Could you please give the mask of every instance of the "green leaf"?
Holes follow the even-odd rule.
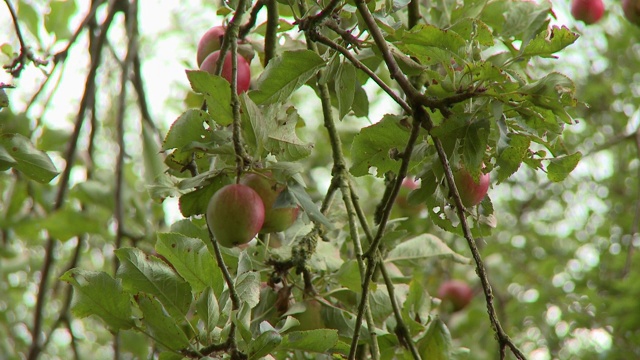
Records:
[[[187,336],[178,324],[167,313],[160,302],[155,298],[144,295],[138,295],[136,300],[143,314],[142,321],[148,331],[155,341],[171,350],[180,350],[189,346],[189,340]]]
[[[559,182],[565,179],[570,173],[576,167],[580,160],[582,156],[581,152],[577,152],[570,155],[560,156],[550,160],[550,163],[547,168],[547,175],[549,179],[554,182]]]
[[[156,296],[161,302],[172,316],[177,319],[182,319],[186,314],[192,301],[191,288],[188,283],[181,278],[163,261],[155,257],[150,257],[140,250],[136,248],[121,248],[114,251],[121,263],[117,272],[117,277],[121,279],[125,290],[133,294],[138,294],[142,292]]]
[[[315,75],[319,68],[325,65],[325,61],[313,51],[307,50],[297,50],[295,51],[286,51],[271,60],[256,82],[257,90],[250,92],[250,96],[254,102],[260,105],[264,105],[283,102],[289,99],[292,93],[307,82],[311,77]]]
[[[429,354],[429,359],[438,360],[447,360],[451,359],[452,344],[451,343],[451,335],[445,324],[440,318],[436,318],[429,326],[427,331],[422,340],[419,342],[418,347],[421,354]]]
[[[209,137],[209,131],[205,128],[204,124],[210,124],[210,115],[203,111],[191,109],[185,112],[173,123],[166,136],[163,143],[162,150],[165,151],[172,149],[176,149],[172,154],[172,161],[185,167],[192,159],[193,150],[183,149],[193,142],[201,142]]]
[[[195,190],[180,196],[179,203],[180,212],[185,217],[205,214],[208,206],[209,201],[214,194],[221,188],[228,184],[229,184],[229,177],[225,174],[219,174],[210,180],[211,182],[207,185]]]
[[[271,116],[263,114],[261,109],[254,103],[250,97],[245,94],[241,95],[242,103],[242,127],[243,137],[247,146],[251,148],[250,153],[252,153],[254,157],[262,157],[265,149],[265,144],[268,140],[270,124],[272,121]]]
[[[151,184],[160,176],[166,168],[163,164],[161,158],[158,154],[160,151],[160,146],[153,130],[147,122],[142,122],[142,154],[144,162],[144,173],[147,184]]]
[[[54,33],[57,40],[67,40],[72,34],[69,28],[69,20],[77,12],[77,6],[75,0],[57,0],[49,2],[50,9],[49,13],[44,16],[44,25],[49,33]]]
[[[310,219],[314,222],[322,224],[329,229],[333,229],[333,225],[331,221],[324,216],[320,211],[318,207],[313,201],[309,195],[304,188],[300,184],[296,183],[290,183],[287,188],[296,199],[304,211]]]
[[[207,287],[200,295],[196,305],[196,308],[198,315],[204,324],[206,334],[210,334],[216,327],[219,319],[220,313],[219,305],[215,295],[214,291],[211,287]]]
[[[29,139],[24,136],[17,134],[4,134],[0,136],[0,147],[3,147],[10,157],[15,160],[15,164],[12,164],[13,167],[31,179],[41,183],[47,183],[57,176],[58,172],[53,163],[47,154],[35,148]]]
[[[357,293],[361,292],[362,288],[360,273],[359,269],[358,264],[355,260],[348,260],[342,264],[336,275],[336,279],[339,283],[341,285]]]
[[[340,66],[337,73],[337,78],[335,82],[335,89],[338,101],[339,119],[343,119],[345,115],[349,113],[353,104],[357,82],[356,75],[356,68],[349,62],[345,61]]]
[[[296,331],[288,333],[283,339],[282,343],[280,344],[279,349],[286,350],[298,350],[319,353],[324,353],[336,345],[338,341],[338,334],[337,330],[329,329],[315,329],[317,330],[303,331]]]
[[[299,117],[298,113],[294,107],[288,107],[286,110],[281,108],[274,108],[277,112],[274,117],[271,112],[267,114],[267,118],[272,120],[267,120],[268,132],[268,139],[265,145],[266,149],[280,161],[296,161],[308,157],[313,149],[313,144],[308,144],[301,141],[298,137],[296,131],[297,125],[299,121]]]
[[[261,334],[254,340],[250,343],[249,348],[249,359],[259,359],[269,354],[280,345],[283,339],[281,335],[276,331],[268,331]]]
[[[530,139],[524,135],[515,133],[509,134],[501,134],[498,144],[497,172],[498,176],[497,181],[499,183],[505,180],[519,169],[520,165],[525,158],[530,145]]]
[[[354,176],[363,176],[369,174],[369,169],[373,167],[377,168],[377,176],[381,177],[388,171],[397,172],[400,165],[400,161],[390,157],[390,152],[394,149],[398,152],[403,151],[410,136],[410,131],[407,127],[400,125],[402,117],[386,114],[381,121],[373,125],[361,129],[360,133],[356,135],[352,143],[351,151],[353,158],[350,170]]]
[[[204,95],[209,113],[215,122],[222,126],[230,125],[233,121],[233,114],[231,104],[231,91],[229,82],[220,76],[212,75],[204,71],[188,71],[186,72],[192,88],[195,92]]]
[[[106,219],[95,218],[96,214],[91,214],[71,207],[67,207],[48,214],[43,218],[35,218],[27,219],[20,223],[15,232],[27,238],[37,238],[39,231],[46,230],[50,236],[61,241],[65,241],[79,235],[86,234],[101,234],[105,232],[104,223]]]
[[[551,28],[547,29],[540,33],[531,41],[525,46],[521,50],[520,56],[527,57],[537,56],[548,57],[572,44],[577,40],[579,36],[564,26],[560,28],[556,25]]]
[[[71,309],[72,313],[79,318],[83,318],[91,315],[95,315],[102,319],[113,333],[119,330],[131,328],[135,326],[134,320],[132,316],[131,296],[124,292],[120,281],[114,279],[105,272],[99,272],[76,269],[71,269],[63,274],[60,279],[71,284],[74,288],[75,292]]]
[[[466,133],[463,142],[463,156],[464,162],[469,169],[480,169],[486,149],[491,125],[488,119],[478,119],[470,124],[466,130]]]
[[[39,11],[34,8],[31,3],[23,0],[20,0],[17,8],[18,18],[20,22],[25,24],[28,29],[34,37],[38,37],[38,31],[40,24],[40,16],[38,15]]]
[[[424,24],[416,26],[409,31],[405,33],[401,40],[405,44],[411,44],[437,48],[450,51],[456,53],[461,49],[464,49],[466,43],[463,37],[451,30],[444,30],[432,25]]]
[[[218,296],[222,293],[224,280],[215,259],[204,242],[198,238],[190,237],[177,233],[158,233],[155,248],[158,253],[166,258],[181,276],[190,284],[192,289],[196,292],[202,291],[208,287],[210,287],[214,290],[214,294]]]
[[[254,307],[259,303],[260,289],[260,277],[258,273],[254,272],[246,272],[239,275],[235,282],[236,291],[240,300],[248,304],[250,308]]]
[[[409,291],[406,299],[403,304],[403,313],[414,319],[419,319],[422,323],[429,319],[431,307],[431,299],[424,286],[423,273],[415,273],[409,285]]]
[[[407,266],[418,267],[423,266],[424,260],[436,257],[450,259],[459,263],[468,264],[472,263],[470,259],[458,254],[452,250],[439,238],[434,235],[428,234],[422,234],[403,242],[392,249],[385,260],[387,262],[393,262],[400,266]]]

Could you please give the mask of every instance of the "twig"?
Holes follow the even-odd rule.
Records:
[[[255,25],[257,21],[257,16],[260,11],[266,3],[270,2],[272,0],[258,0],[251,10],[249,16],[249,20],[245,24],[240,27],[238,35],[238,39],[244,39]]]
[[[88,105],[91,104],[95,96],[95,85],[96,75],[100,62],[101,51],[107,35],[108,30],[113,20],[115,13],[115,6],[116,1],[112,0],[110,3],[109,9],[94,47],[95,55],[92,59],[91,67],[85,83],[85,89],[76,118],[73,131],[69,140],[69,146],[65,154],[65,168],[61,174],[58,189],[53,207],[53,211],[58,210],[64,205],[68,184],[76,155],[77,146],[80,133],[85,117],[85,113]],[[42,327],[43,315],[43,310],[45,305],[50,273],[54,263],[54,253],[56,241],[53,237],[49,236],[45,245],[45,257],[41,271],[41,275],[36,302],[34,310],[34,322],[31,331],[32,337],[32,341],[27,358],[30,360],[36,360],[42,349],[40,345],[40,335]]]
[[[37,65],[47,65],[48,61],[36,58],[33,52],[27,46],[23,37],[18,21],[17,13],[9,0],[5,0],[5,4],[7,5],[13,21],[15,30],[20,44],[20,52],[17,58],[14,59],[10,65],[5,65],[4,67],[13,77],[18,78],[26,65],[26,60],[30,60]]]
[[[310,15],[303,18],[298,23],[300,30],[304,31],[311,30],[315,28],[321,24],[326,18],[332,15],[335,10],[342,2],[342,0],[331,0],[329,4],[321,11],[315,15]],[[305,13],[309,10],[306,10],[302,13]]]
[[[422,18],[420,11],[420,1],[418,0],[412,0],[409,2],[408,9],[408,28],[410,29],[416,26]]]

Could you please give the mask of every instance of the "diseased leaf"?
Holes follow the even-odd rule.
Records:
[[[173,123],[166,136],[161,150],[166,151],[172,149],[176,149],[170,155],[170,161],[183,167],[192,161],[193,150],[186,147],[193,142],[202,142],[209,138],[209,131],[205,128],[204,124],[210,124],[210,115],[203,111],[191,109],[185,112]]]
[[[579,36],[564,26],[562,27],[554,26],[540,33],[524,47],[520,50],[520,55],[526,57],[538,56],[543,57],[548,57],[572,44],[577,40]]]
[[[135,326],[134,320],[132,315],[131,296],[124,292],[120,281],[113,278],[105,272],[100,272],[77,269],[71,269],[63,274],[60,279],[67,282],[73,286],[74,290],[74,295],[71,310],[74,315],[78,317],[83,318],[91,315],[95,315],[102,319],[112,332],[131,328]]]

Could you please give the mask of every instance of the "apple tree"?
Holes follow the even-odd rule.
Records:
[[[81,6],[76,1],[52,1],[44,5],[6,1],[19,45],[2,44],[13,83],[2,83],[0,105],[3,212],[3,258],[8,259],[12,299],[30,299],[26,308],[6,318],[12,327],[0,330],[9,340],[0,350],[17,349],[25,358],[84,356],[109,348],[106,357],[177,359],[192,358],[507,359],[537,358],[541,348],[554,358],[602,353],[585,346],[572,349],[570,340],[587,338],[597,343],[599,333],[563,333],[559,318],[571,316],[568,327],[598,329],[600,308],[589,296],[609,280],[564,291],[577,298],[570,303],[557,300],[559,276],[580,276],[557,268],[606,251],[602,241],[578,232],[561,246],[557,241],[564,208],[551,194],[574,197],[581,192],[575,180],[599,148],[584,148],[580,140],[597,141],[598,132],[584,130],[584,117],[596,114],[619,125],[601,102],[607,90],[578,91],[575,80],[584,81],[585,76],[558,59],[575,53],[578,31],[557,20],[556,11],[574,14],[587,36],[602,16],[566,9],[548,2],[502,0],[424,1],[347,0],[313,1],[239,0],[185,11],[185,15],[208,24],[200,33],[182,32],[192,52],[181,68],[183,90],[170,101],[179,112],[164,129],[147,94],[144,49],[154,43],[141,34],[144,2],[94,0]],[[69,129],[53,127],[47,107],[51,98],[65,101],[52,82],[83,44],[88,66]],[[18,99],[24,69],[39,69],[46,75],[31,99]],[[630,345],[638,336],[631,318],[628,323],[607,323],[619,344]],[[616,75],[619,112],[635,114],[622,97],[638,90]],[[620,6],[608,19],[631,29]],[[636,278],[631,266],[634,245],[630,245],[625,277]],[[629,286],[608,282],[608,295]],[[624,55],[631,64],[639,64],[637,52]],[[634,307],[623,302],[613,309],[621,313]],[[26,44],[40,41],[39,52]],[[39,280],[21,281],[28,274]]]

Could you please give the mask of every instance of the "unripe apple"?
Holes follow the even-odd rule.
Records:
[[[604,13],[604,5],[602,0],[572,0],[571,7],[571,13],[573,17],[577,20],[582,21],[586,24],[593,24],[599,21],[602,17]]]
[[[625,18],[630,22],[635,25],[640,26],[640,0],[622,0],[622,7]]]
[[[244,57],[237,55],[237,93],[239,94],[248,90],[250,86],[251,77],[250,66]],[[212,74],[216,74],[216,64],[220,55],[220,51],[215,51],[206,57],[200,66],[201,70],[206,71]],[[221,76],[231,83],[233,66],[232,65],[232,57],[230,52],[227,52],[223,64]]]
[[[477,183],[465,168],[459,168],[454,173],[454,180],[461,199],[464,206],[468,207],[477,205],[482,201],[487,194],[490,182],[490,178],[489,174],[481,173]]]
[[[441,284],[438,290],[438,297],[446,304],[451,304],[453,311],[458,311],[466,307],[471,301],[473,297],[473,291],[469,285],[465,282],[460,280],[448,280]]]
[[[324,319],[322,317],[321,313],[322,305],[317,300],[313,299],[309,299],[304,301],[305,306],[306,308],[304,312],[293,315],[301,323],[295,329],[299,331],[306,331],[320,329],[325,327]]]
[[[197,63],[199,67],[207,56],[216,51],[220,49],[222,44],[226,29],[222,26],[214,26],[205,32],[201,38],[198,44],[197,51]]]
[[[223,187],[214,194],[209,202],[206,215],[206,220],[210,230],[219,244],[226,247],[231,247],[246,244],[255,237],[262,227],[264,220],[264,206],[261,198],[254,190],[247,186],[240,184],[232,184]]]
[[[257,192],[262,199],[265,209],[265,218],[263,226],[259,233],[282,232],[291,226],[295,221],[299,213],[299,208],[297,205],[289,207],[279,207],[273,208],[278,197],[286,187],[273,179],[271,173],[259,174],[252,173],[247,175],[240,180],[240,183],[248,186]]]

